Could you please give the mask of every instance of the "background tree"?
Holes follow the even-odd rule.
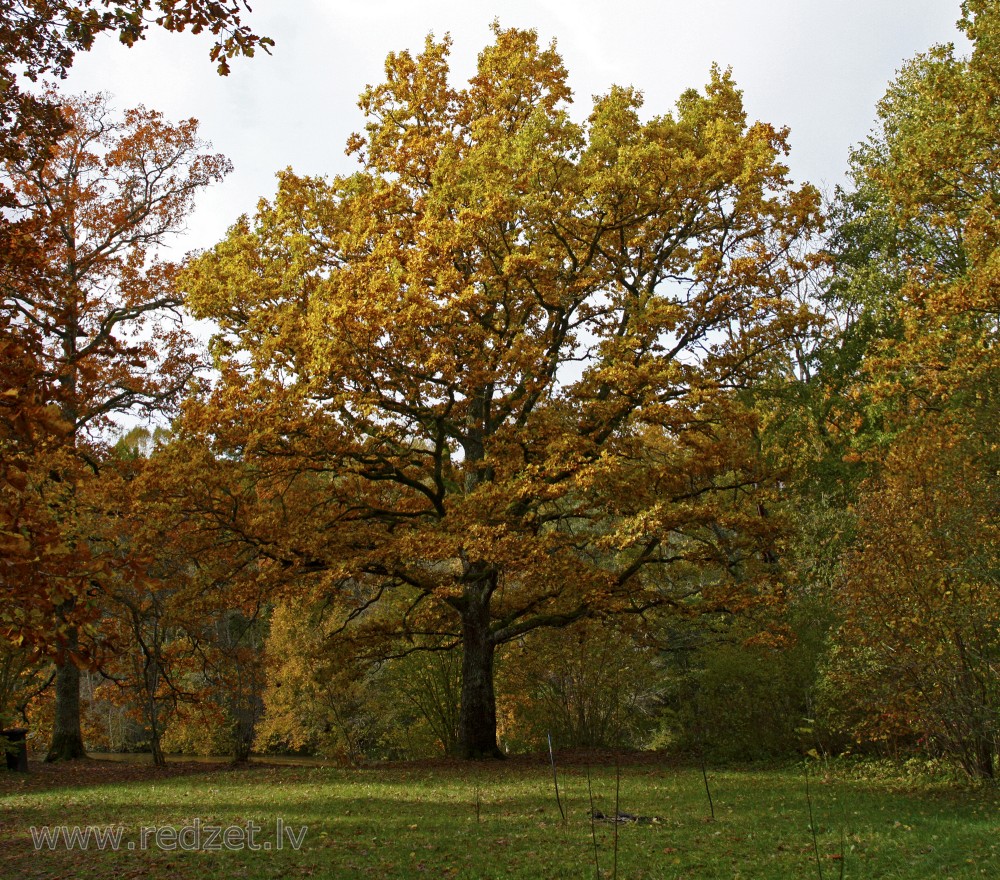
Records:
[[[662,703],[664,676],[653,641],[644,637],[639,621],[631,620],[585,620],[554,632],[536,631],[505,647],[499,667],[502,716],[506,716],[502,729],[503,739],[518,750],[545,751],[549,733],[558,748],[643,749],[653,741]]]
[[[855,215],[843,238],[848,254],[864,254],[867,242],[878,240],[892,260],[866,268],[862,259],[847,262],[844,285],[857,289],[869,282],[892,316],[891,331],[871,334],[860,362],[857,386],[877,427],[862,453],[871,477],[861,485],[859,540],[848,558],[839,608],[846,618],[837,640],[838,659],[832,670],[850,725],[861,738],[907,737],[949,752],[973,775],[994,775],[996,755],[996,649],[991,635],[997,611],[995,541],[990,521],[995,520],[998,362],[996,356],[1000,314],[997,286],[1000,174],[996,150],[1000,121],[995,103],[1000,22],[994,3],[965,2],[961,24],[975,46],[969,58],[956,57],[953,46],[939,46],[906,65],[878,107],[879,129],[855,155],[854,177],[870,208]],[[887,709],[876,713],[871,698],[880,691]],[[892,688],[876,690],[878,676]]]
[[[41,161],[49,144],[58,138],[68,123],[51,94],[39,94],[33,85],[45,77],[64,79],[78,52],[91,50],[97,37],[105,33],[117,35],[121,42],[130,46],[142,39],[152,25],[171,31],[211,32],[217,38],[209,53],[222,75],[229,72],[229,60],[237,55],[253,56],[258,47],[268,50],[274,41],[254,34],[242,20],[246,3],[241,0],[117,0],[113,4],[107,0],[0,0],[0,160]],[[10,198],[1,189],[0,199]]]
[[[404,711],[401,717],[399,695],[388,696],[385,679],[372,664],[361,662],[342,651],[331,650],[328,639],[330,628],[337,624],[324,616],[320,607],[290,603],[277,606],[271,618],[271,627],[267,643],[268,673],[264,697],[266,716],[258,732],[258,746],[261,750],[304,751],[350,763],[420,754],[409,737],[414,726],[412,713]],[[406,751],[395,751],[393,736],[408,739]]]
[[[179,701],[194,695],[183,690],[184,673],[192,668],[193,651],[182,627],[188,616],[185,606],[189,596],[186,561],[178,551],[178,541],[165,537],[156,523],[147,522],[137,488],[138,477],[165,431],[156,434],[138,426],[123,436],[102,462],[100,477],[89,486],[87,512],[79,511],[77,517],[87,516],[89,541],[95,552],[115,563],[95,582],[102,614],[98,622],[102,650],[95,660],[105,684],[99,688],[112,704],[126,707],[144,732],[155,766],[166,764],[161,742],[169,718]]]
[[[653,605],[737,607],[770,587],[761,551],[775,528],[749,500],[768,480],[757,468],[747,413],[733,395],[768,368],[803,315],[783,294],[803,267],[796,248],[818,223],[816,191],[792,188],[782,162],[786,132],[748,121],[730,75],[715,69],[705,93],[685,92],[674,113],[641,122],[639,93],[618,87],[597,100],[585,125],[571,121],[566,72],[554,48],[539,47],[534,33],[496,28],[467,90],[448,84],[448,43],[429,40],[422,55],[390,54],[384,82],[361,96],[370,123],[349,144],[362,166],[357,175],[325,181],[282,173],[277,198],[234,226],[226,240],[191,264],[181,281],[194,314],[220,323],[213,349],[222,378],[210,396],[187,409],[187,431],[208,441],[221,468],[240,462],[239,489],[213,493],[209,478],[193,494],[214,527],[255,546],[262,557],[339,603],[344,630],[373,646],[380,635],[451,640],[463,649],[460,749],[468,756],[498,754],[493,669],[496,648],[539,627],[562,626],[592,614],[642,610]],[[646,576],[648,570],[682,564],[703,569],[699,581]]]
[[[993,777],[1000,738],[1000,641],[1000,535],[997,531],[1000,497],[996,477],[998,461],[995,443],[944,418],[923,422],[913,435],[903,434],[887,455],[878,484],[869,486],[861,509],[859,541],[846,566],[842,598],[847,617],[839,632],[828,676],[835,722],[862,742],[916,743],[956,759],[972,777]]]
[[[103,95],[81,97],[63,107],[69,129],[42,164],[15,158],[3,163],[0,179],[17,198],[18,210],[31,220],[37,268],[30,278],[5,277],[3,310],[6,325],[18,328],[22,338],[34,338],[34,374],[42,399],[55,405],[64,428],[59,446],[64,456],[86,464],[88,475],[76,464],[66,469],[50,469],[48,485],[58,484],[65,498],[47,506],[66,534],[61,538],[75,553],[85,553],[87,535],[71,533],[82,484],[100,472],[105,452],[101,437],[117,413],[140,415],[165,412],[193,375],[197,362],[178,312],[179,298],[171,284],[177,267],[158,258],[157,250],[169,233],[179,230],[198,190],[225,175],[230,168],[224,157],[204,153],[194,120],[170,125],[160,114],[140,108],[116,117]],[[76,631],[67,625],[57,681],[57,722],[50,755],[73,758],[82,752],[79,725]],[[77,612],[79,594],[68,594],[57,603],[57,617],[69,625]]]
[[[255,742],[257,727],[263,715],[263,695],[266,685],[264,653],[264,637],[268,629],[261,618],[262,608],[260,602],[248,613],[236,608],[227,610],[209,617],[209,627],[203,627],[200,645],[203,661],[203,673],[211,689],[211,695],[223,711],[227,724],[228,751],[238,763],[248,761]],[[206,638],[205,629],[210,629]]]

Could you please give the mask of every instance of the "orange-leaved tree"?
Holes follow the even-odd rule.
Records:
[[[90,50],[101,34],[116,35],[122,43],[130,46],[143,39],[151,26],[174,32],[211,32],[216,38],[209,53],[221,75],[229,73],[229,59],[238,55],[253,56],[257,47],[269,52],[274,40],[255,34],[243,20],[244,11],[250,8],[244,0],[117,0],[113,4],[108,0],[0,0],[0,80],[5,84],[0,92],[0,159],[41,157],[51,142],[66,128],[66,122],[51,95],[39,94],[33,85],[46,77],[64,79],[78,52]],[[5,196],[0,188],[0,202]]]
[[[957,761],[972,777],[993,777],[1000,730],[1000,678],[995,674],[1000,656],[1000,535],[997,524],[1000,499],[996,477],[998,463],[997,444],[974,428],[946,415],[930,417],[898,437],[882,463],[880,478],[869,482],[859,509],[859,540],[846,559],[840,597],[846,618],[837,635],[827,680],[837,698],[837,723],[862,741],[916,741]]]
[[[572,119],[566,71],[554,47],[539,46],[535,32],[494,27],[495,41],[480,54],[477,71],[464,90],[449,84],[449,41],[428,40],[421,55],[390,54],[384,82],[361,95],[368,125],[348,143],[361,166],[355,175],[324,180],[281,173],[277,197],[234,225],[226,239],[191,264],[180,281],[194,314],[219,323],[213,348],[220,377],[211,393],[187,407],[186,431],[205,442],[201,464],[233,474],[231,483],[204,478],[186,499],[219,533],[255,546],[262,558],[339,609],[343,642],[371,655],[456,645],[463,653],[459,748],[467,757],[498,754],[493,667],[496,648],[541,627],[559,627],[588,616],[643,611],[654,606],[736,608],[773,588],[766,569],[774,527],[749,501],[768,484],[753,453],[754,417],[738,396],[783,353],[785,339],[805,317],[783,294],[805,268],[800,247],[819,223],[815,190],[793,187],[782,162],[787,132],[748,120],[730,74],[714,69],[705,92],[685,91],[674,112],[642,121],[640,93],[617,86],[596,101],[585,123]]]
[[[58,525],[61,543],[78,558],[89,552],[88,534],[73,527],[87,481],[99,476],[107,448],[102,439],[118,413],[149,414],[168,410],[199,364],[178,313],[179,299],[172,284],[177,266],[158,257],[158,248],[170,234],[180,230],[197,191],[225,175],[230,167],[224,157],[204,152],[194,119],[175,124],[142,107],[117,115],[102,95],[67,100],[63,107],[68,129],[42,163],[14,157],[0,165],[0,181],[16,199],[15,223],[7,231],[30,257],[0,274],[3,325],[30,360],[31,386],[39,403],[50,405],[58,415],[59,437],[50,441],[62,456],[63,466],[50,465],[44,473],[45,515]],[[57,711],[52,756],[71,757],[82,753],[78,706],[77,631],[69,624],[80,611],[81,593],[64,593],[56,607],[64,635],[56,648],[63,653],[57,678]],[[95,560],[89,577],[99,577],[99,562]]]

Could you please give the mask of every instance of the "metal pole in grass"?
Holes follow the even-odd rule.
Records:
[[[551,732],[547,733],[550,760],[552,771],[557,804],[563,823],[566,824],[566,815],[561,802],[559,791],[556,766],[552,741]]]
[[[593,796],[589,761],[586,765],[586,774],[590,807],[590,821],[594,851],[595,873],[597,880],[600,880],[601,876],[599,863],[598,848],[596,837],[594,798]]]

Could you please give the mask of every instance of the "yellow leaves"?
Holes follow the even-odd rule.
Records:
[[[904,337],[890,342],[868,362],[880,402],[896,398],[897,409],[951,407],[967,393],[991,381],[989,377],[996,369],[994,322],[985,316],[996,314],[995,258],[1000,244],[995,197],[998,168],[994,154],[1000,123],[995,104],[997,43],[990,36],[997,25],[996,9],[983,7],[971,32],[984,35],[969,59],[957,57],[953,46],[939,47],[907,64],[878,108],[882,126],[878,137],[855,154],[856,177],[894,225],[892,250],[898,253],[898,272],[905,276],[899,308]]]

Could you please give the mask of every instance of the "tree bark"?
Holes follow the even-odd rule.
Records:
[[[496,644],[490,629],[490,611],[492,596],[498,582],[498,571],[490,565],[482,562],[465,562],[463,596],[459,608],[462,624],[463,662],[458,747],[462,756],[468,759],[500,758],[504,757],[497,744],[496,729],[496,707],[493,664]],[[470,404],[468,429],[462,440],[466,460],[465,493],[470,496],[480,484],[493,481],[493,469],[485,463],[484,437],[489,436],[489,401],[491,392],[486,387],[477,389]]]
[[[72,657],[79,644],[79,632],[72,626],[67,637],[65,658],[57,666],[55,696],[55,711],[52,738],[46,762],[86,758],[82,737],[80,714],[80,671]],[[72,427],[68,442],[75,451],[77,444],[77,432],[79,428],[77,342],[80,323],[77,309],[78,291],[76,287],[76,248],[75,235],[71,233],[68,258],[64,273],[71,279],[75,294],[66,310],[64,328],[59,332],[65,369],[57,380],[66,399],[61,408],[61,416]],[[67,228],[75,231],[75,208],[70,211]],[[59,614],[63,620],[65,611],[73,609],[72,603]]]
[[[86,757],[82,737],[80,719],[80,670],[68,654],[57,668],[55,683],[55,713],[51,743],[46,759],[47,762],[82,759]],[[68,646],[71,650],[77,647],[78,637],[75,627],[68,639]]]
[[[467,601],[462,616],[463,656],[461,704],[459,722],[459,748],[462,756],[469,759],[500,758],[504,757],[497,744],[496,727],[496,704],[494,686],[494,664],[495,645],[490,631],[489,594],[473,596],[466,592]]]

